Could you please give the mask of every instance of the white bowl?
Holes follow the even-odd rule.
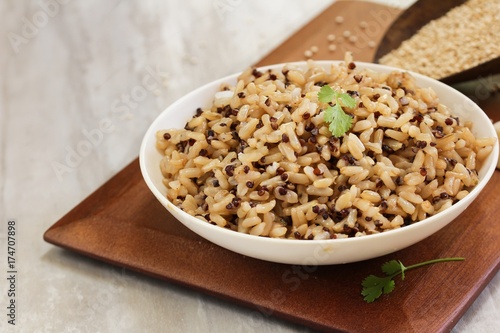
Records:
[[[193,115],[198,107],[206,107],[210,104],[221,83],[225,82],[235,85],[238,74],[234,74],[207,84],[179,99],[160,114],[147,131],[143,140],[140,151],[140,166],[145,182],[154,195],[173,216],[194,232],[206,239],[229,250],[251,257],[279,263],[303,265],[322,265],[354,262],[374,258],[400,250],[424,239],[444,227],[453,220],[469,206],[483,189],[495,170],[498,157],[498,139],[493,151],[479,171],[480,182],[466,197],[446,210],[419,222],[402,228],[382,233],[353,238],[325,240],[310,240],[276,239],[245,234],[219,227],[200,220],[190,215],[173,205],[166,197],[166,190],[162,182],[162,175],[159,167],[162,156],[156,148],[156,132],[161,129],[182,128]],[[481,137],[497,137],[496,132],[488,116],[472,101],[456,90],[438,81],[412,72],[417,81],[418,85],[424,87],[432,87],[440,98],[440,102],[450,107],[453,113],[465,120],[470,120],[474,122],[473,132]],[[367,68],[380,72],[398,70],[391,67],[368,63],[356,62],[358,68]],[[329,67],[334,61],[316,61],[317,65]],[[284,63],[260,68],[264,70],[283,67]],[[303,61],[293,64],[305,66]]]

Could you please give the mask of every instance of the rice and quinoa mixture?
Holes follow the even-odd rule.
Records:
[[[379,62],[386,65],[402,68],[423,74],[436,79],[440,79],[470,68],[500,56],[500,0],[469,0],[463,4],[452,9],[445,15],[428,23],[397,48],[382,57]]]
[[[471,123],[456,118],[447,107],[440,104],[434,90],[416,86],[412,76],[404,72],[384,74],[358,68],[348,53],[345,61],[326,70],[309,61],[304,69],[287,65],[280,70],[261,71],[253,67],[241,74],[235,87],[225,83],[216,94],[212,105],[207,108],[199,108],[183,129],[165,129],[157,132],[157,146],[164,155],[160,165],[169,200],[186,212],[204,221],[247,234],[279,238],[306,239],[328,239],[354,237],[384,232],[417,222],[448,208],[466,196],[478,181],[477,171],[495,143],[496,138],[475,138],[471,131]],[[318,101],[318,90],[326,84],[355,98],[356,108],[343,108],[353,119],[353,125],[346,134],[338,138],[331,135],[323,114],[324,104]]]

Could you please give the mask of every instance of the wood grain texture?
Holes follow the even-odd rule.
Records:
[[[151,194],[141,176],[136,159],[52,226],[44,235],[45,241],[93,258],[192,288],[215,296],[245,305],[258,316],[276,316],[323,331],[354,332],[446,332],[450,330],[497,271],[500,265],[500,228],[491,226],[497,223],[500,210],[497,199],[500,183],[498,171],[477,200],[454,222],[426,240],[391,255],[357,263],[327,266],[299,266],[276,264],[246,257],[221,248],[197,236],[172,217]],[[316,43],[321,50],[315,56],[324,59],[331,59],[329,52],[319,44],[328,33],[340,33],[347,25],[335,25],[334,17],[343,15],[351,25],[363,19],[369,20],[373,13],[392,13],[394,18],[397,11],[370,3],[350,2],[337,2],[260,62],[258,66],[275,62],[301,60],[310,43]],[[465,256],[467,261],[459,263],[445,263],[409,272],[404,281],[396,280],[397,287],[394,292],[371,304],[364,303],[360,294],[362,279],[369,274],[378,273],[381,263],[396,258],[409,265],[423,260],[450,256]],[[374,55],[374,48],[359,48],[357,59],[368,60]],[[380,39],[385,28],[380,26],[379,35],[372,38]],[[490,110],[492,114],[498,103],[494,102]],[[481,101],[487,104],[495,95]]]

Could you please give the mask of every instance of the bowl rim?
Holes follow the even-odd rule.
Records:
[[[466,196],[451,207],[425,219],[401,228],[388,230],[384,232],[356,237],[320,240],[304,240],[284,238],[273,238],[247,234],[213,225],[203,221],[189,214],[173,204],[158,189],[149,175],[145,155],[150,143],[151,137],[154,137],[157,130],[156,126],[171,109],[175,109],[178,105],[183,103],[188,99],[204,90],[214,87],[226,82],[233,84],[235,80],[242,72],[237,72],[206,83],[182,96],[164,109],[149,126],[141,142],[139,157],[140,169],[144,179],[148,187],[165,208],[173,211],[184,218],[205,228],[211,228],[215,231],[230,235],[236,239],[257,241],[267,243],[292,244],[296,246],[309,246],[330,243],[334,244],[351,243],[356,243],[362,240],[364,241],[382,239],[389,237],[396,237],[401,233],[406,233],[424,228],[429,224],[435,223],[448,213],[453,208],[462,212],[471,204],[487,184],[495,171],[499,153],[499,140],[492,123],[484,111],[468,97],[454,88],[439,81],[424,75],[390,66],[360,61],[355,61],[356,66],[373,70],[370,66],[385,71],[397,71],[409,73],[419,81],[431,81],[435,86],[455,94],[459,94],[479,112],[480,117],[488,119],[487,123],[494,135],[496,142],[491,153],[487,158],[488,163],[482,166],[481,170],[487,168],[479,182]],[[261,71],[286,66],[306,66],[310,61],[294,61],[256,67]],[[314,64],[322,66],[343,63],[343,60],[313,60]],[[455,218],[451,220],[439,229],[452,222]],[[181,224],[186,224],[180,220]]]

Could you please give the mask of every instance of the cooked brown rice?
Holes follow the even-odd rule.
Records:
[[[157,132],[157,146],[164,155],[160,165],[169,200],[186,212],[204,221],[243,233],[279,238],[308,239],[342,238],[374,234],[402,227],[420,221],[445,209],[465,197],[478,181],[477,171],[493,147],[496,138],[476,139],[471,131],[471,123],[462,121],[441,104],[433,90],[417,86],[412,76],[404,72],[384,74],[357,68],[348,53],[345,62],[325,70],[309,60],[305,69],[287,65],[280,70],[261,71],[253,67],[242,73],[235,87],[224,83],[208,108],[199,108],[184,129],[165,129]],[[353,127],[340,138],[333,137],[323,119],[323,103],[318,102],[317,93],[325,83],[337,91],[347,92],[357,101],[355,109],[344,108],[353,118]]]

